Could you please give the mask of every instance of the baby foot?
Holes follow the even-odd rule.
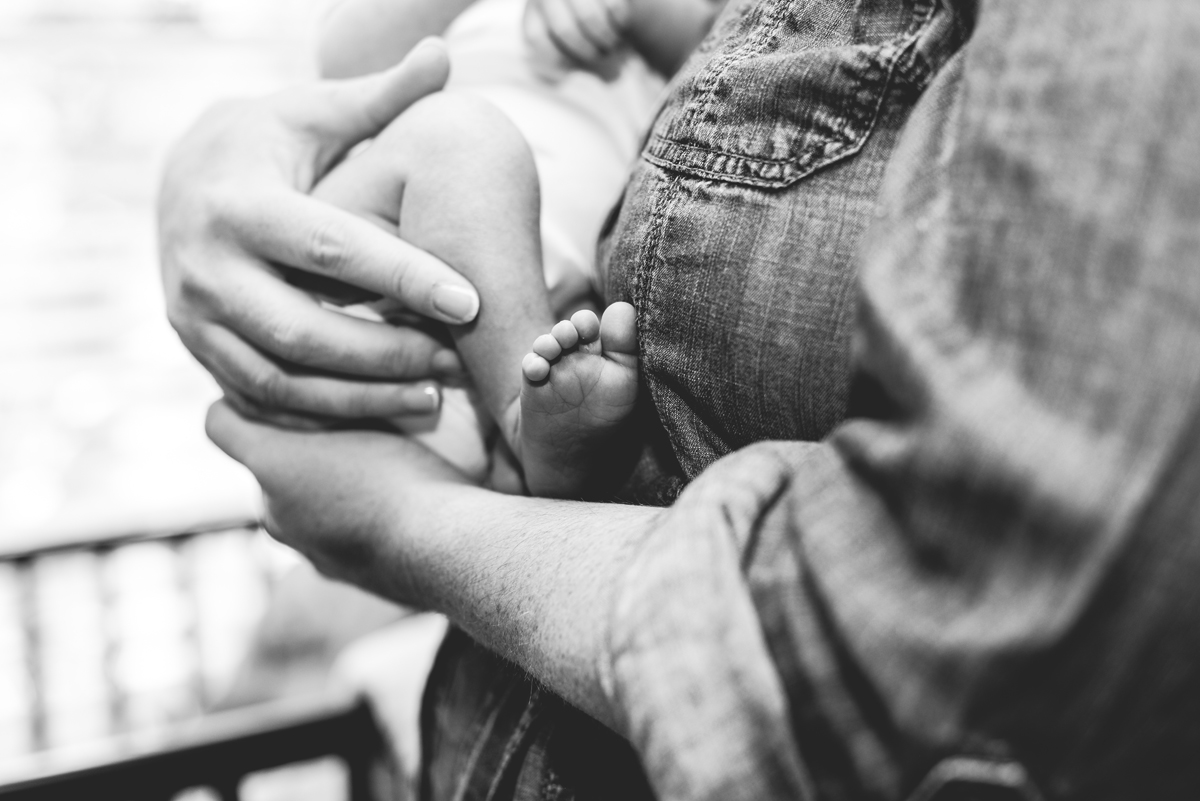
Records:
[[[520,451],[527,485],[533,495],[557,497],[579,497],[600,461],[602,451],[620,443],[613,435],[634,409],[638,383],[635,309],[628,303],[614,303],[605,310],[602,321],[591,311],[578,311],[570,320],[557,323],[550,332],[537,338],[522,363],[524,379],[520,400]]]

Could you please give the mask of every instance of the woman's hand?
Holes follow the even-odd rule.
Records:
[[[349,317],[324,308],[309,294],[286,282],[281,265],[358,286],[401,301],[410,309],[438,321],[461,324],[474,318],[480,304],[474,288],[448,265],[357,218],[306,196],[314,183],[356,143],[376,133],[416,100],[442,87],[449,72],[444,46],[432,39],[418,46],[400,65],[386,72],[354,80],[321,82],[258,99],[226,102],[208,111],[176,147],[168,161],[159,198],[160,254],[169,318],[189,351],[212,373],[230,401],[244,413],[293,424],[314,418],[351,418],[427,412],[437,403],[436,387],[428,380],[462,371],[456,354],[422,332]]]

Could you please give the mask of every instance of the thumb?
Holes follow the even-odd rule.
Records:
[[[437,37],[429,37],[417,44],[399,64],[382,72],[351,79],[322,81],[293,89],[279,95],[279,112],[287,122],[312,134],[325,145],[339,152],[330,155],[331,160],[360,141],[375,135],[417,100],[443,88],[449,76],[450,66],[445,44]]]
[[[236,412],[227,399],[222,399],[210,405],[205,422],[205,429],[209,439],[228,456],[248,467],[250,455],[254,452],[258,431],[257,426]]]
[[[249,417],[226,397],[213,403],[208,410],[205,422],[205,431],[211,441],[228,456],[246,467],[265,489],[287,483],[289,476],[294,476],[296,464],[313,464],[317,457],[329,450],[327,430],[283,428],[271,423]]]
[[[280,461],[286,462],[296,458],[296,444],[304,441],[304,433],[279,428],[270,424],[248,418],[240,412],[226,398],[213,403],[208,410],[205,422],[205,431],[211,441],[227,455],[247,468],[263,486],[268,484]]]

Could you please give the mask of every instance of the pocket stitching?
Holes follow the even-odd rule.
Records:
[[[884,73],[873,107],[860,135],[856,138],[849,131],[853,121],[845,114],[839,118],[840,128],[821,141],[790,157],[777,159],[754,156],[679,142],[655,132],[650,137],[641,157],[658,167],[679,173],[721,181],[765,188],[785,188],[820,170],[859,152],[874,131],[885,101],[894,83],[905,55],[909,53],[932,23],[939,0],[927,0],[915,4],[908,30],[900,37],[873,49],[867,57]],[[695,99],[705,98],[705,102],[690,103],[683,121],[685,128],[695,129],[695,118],[706,105],[713,91],[730,66],[749,54],[758,54],[782,22],[781,4],[769,21],[758,29],[754,38],[724,57],[718,55],[717,63],[706,69],[705,87],[696,94]],[[703,164],[684,163],[680,151],[704,156]],[[735,165],[733,169],[713,170],[714,161]],[[767,177],[761,173],[778,171],[785,173],[779,177]],[[794,164],[793,174],[786,174]]]
[[[705,66],[697,77],[700,88],[696,98],[705,101],[691,104],[687,110],[684,122],[690,128],[695,121],[695,117],[710,100],[713,92],[730,67],[747,54],[761,54],[766,43],[778,30],[783,20],[787,0],[774,6],[775,13],[768,17],[769,23],[756,28],[743,44],[727,53],[717,55],[710,64]]]

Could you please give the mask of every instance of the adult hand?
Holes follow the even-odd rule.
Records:
[[[295,268],[395,298],[414,311],[438,321],[461,324],[475,317],[480,302],[471,284],[444,263],[353,216],[306,196],[316,181],[355,144],[375,134],[417,99],[444,86],[449,65],[442,43],[428,39],[392,70],[354,80],[320,82],[259,99],[223,102],[206,113],[176,147],[168,160],[159,199],[160,254],[169,319],[188,348],[211,373],[241,412],[295,424],[311,416],[331,418],[381,417],[430,411],[439,399],[431,379],[461,372],[458,355],[420,331],[357,319],[323,308],[313,296],[288,283],[281,267]]]
[[[617,588],[638,546],[653,531],[662,509],[629,505],[588,503],[508,495],[478,488],[421,445],[399,435],[372,431],[293,431],[246,418],[223,400],[211,408],[206,425],[210,438],[230,456],[252,470],[264,492],[266,529],[275,537],[305,554],[320,571],[400,603],[441,611],[480,642],[520,666],[576,706],[612,727],[619,720],[602,688],[598,669],[609,641],[607,628]]]
[[[324,575],[355,584],[402,603],[422,605],[419,591],[414,590],[410,549],[420,551],[420,536],[429,533],[426,525],[413,526],[412,536],[398,537],[407,527],[401,524],[407,510],[406,498],[432,483],[468,485],[463,475],[423,446],[399,434],[374,430],[296,431],[248,419],[224,399],[211,406],[206,423],[207,434],[229,456],[245,465],[256,477],[264,493],[264,524],[271,535],[304,554]]]

